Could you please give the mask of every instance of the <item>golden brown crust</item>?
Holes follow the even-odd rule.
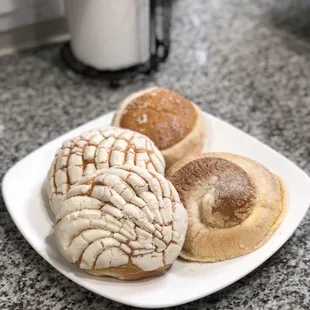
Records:
[[[166,265],[157,269],[150,271],[144,271],[139,268],[133,264],[132,263],[128,263],[128,264],[121,266],[117,267],[113,267],[102,269],[93,269],[88,271],[90,274],[98,276],[108,276],[120,279],[121,280],[135,280],[153,276],[161,273],[167,270],[172,265]]]
[[[176,162],[167,169],[165,174],[167,179],[171,179],[173,176],[177,171],[188,163],[197,159],[204,158],[205,156],[205,154],[200,154],[196,156],[194,155],[187,156]]]
[[[151,138],[160,150],[166,149],[174,145],[186,137],[192,129],[196,121],[197,117],[195,110],[191,102],[176,92],[162,88],[157,88],[149,92],[145,93],[135,98],[127,104],[120,121],[120,127],[133,130],[143,134]]]
[[[195,158],[187,158],[177,163],[168,170],[168,177],[175,186],[180,195],[182,201],[188,212],[189,218],[189,226],[184,247],[181,256],[186,259],[196,261],[217,261],[234,258],[248,253],[256,249],[266,242],[282,221],[285,208],[285,189],[279,179],[260,164],[247,158],[227,153],[207,153]]]
[[[207,136],[207,127],[206,122],[199,108],[195,105],[194,105],[197,115],[198,115],[197,120],[192,131],[181,141],[170,148],[161,151],[165,159],[167,169],[168,168],[175,163],[185,157],[192,156],[198,156],[202,151],[204,147],[204,143]]]
[[[176,187],[182,201],[188,201],[200,186],[211,194],[200,197],[201,201],[200,211],[202,224],[203,223],[213,228],[227,228],[239,224],[250,215],[256,199],[256,193],[254,185],[244,170],[238,166],[224,159],[216,158],[202,158],[196,159],[181,167],[178,172],[170,180]]]
[[[207,132],[205,121],[199,108],[188,100],[177,93],[166,89],[154,87],[149,89],[143,90],[127,97],[116,112],[111,125],[130,128],[136,131],[143,133],[152,139],[162,152],[166,162],[166,167],[170,166],[185,156],[196,155],[200,154],[204,146],[204,142]]]

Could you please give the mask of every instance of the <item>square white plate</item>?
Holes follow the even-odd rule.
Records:
[[[26,157],[9,170],[3,180],[3,195],[8,211],[20,231],[33,248],[49,263],[68,278],[80,285],[98,294],[113,300],[129,305],[146,308],[158,308],[183,304],[205,296],[217,291],[231,284],[249,273],[260,265],[279,249],[288,239],[292,235],[304,216],[310,203],[310,179],[305,173],[290,161],[261,142],[226,123],[210,115],[205,113],[209,129],[209,136],[205,151],[225,151],[247,156],[260,162],[283,179],[288,193],[288,208],[283,222],[267,243],[252,253],[239,258],[222,262],[205,264],[193,263],[177,260],[169,271],[165,275],[131,282],[123,282],[115,279],[92,276],[80,271],[61,257],[56,248],[52,217],[48,210],[43,184],[55,152],[63,140],[95,127],[104,127],[110,125],[113,114],[109,113],[74,130],[62,136],[40,148]]]

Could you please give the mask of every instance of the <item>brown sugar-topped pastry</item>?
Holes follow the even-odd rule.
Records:
[[[48,174],[48,178],[47,191],[51,207],[54,213],[59,209],[60,205],[71,186],[78,182],[83,176],[91,174],[97,170],[125,164],[134,165],[163,174],[165,170],[165,162],[161,153],[151,140],[145,136],[133,131],[116,127],[109,127],[105,128],[101,128],[88,131],[63,143],[62,147],[57,151]]]
[[[162,272],[172,265],[178,256],[182,248],[186,233],[188,220],[186,212],[173,185],[163,175],[132,165],[125,165],[108,169],[99,170],[93,174],[85,177],[74,185],[67,194],[56,215],[56,238],[58,247],[63,256],[70,262],[75,264],[81,269],[91,274],[101,276],[110,276],[125,280],[131,280],[151,276]]]
[[[126,98],[116,112],[113,120],[112,125],[133,130],[148,136],[155,144],[163,154],[166,162],[167,168],[177,161],[187,156],[200,154],[204,145],[204,139],[206,135],[206,128],[202,114],[199,108],[187,99],[176,92],[164,88],[154,87],[133,94]]]
[[[247,158],[227,153],[207,153],[200,156],[183,159],[167,170],[167,177],[175,186],[188,213],[189,224],[185,242],[181,255],[184,259],[203,262],[212,262],[230,259],[252,252],[266,242],[280,224],[285,210],[285,191],[280,179],[260,164]]]

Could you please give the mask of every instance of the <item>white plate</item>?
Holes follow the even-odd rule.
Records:
[[[288,210],[283,222],[268,242],[259,249],[250,254],[235,259],[217,263],[204,264],[176,261],[171,269],[165,275],[131,282],[123,282],[115,279],[95,277],[79,271],[75,266],[68,263],[58,253],[53,232],[53,222],[46,205],[46,197],[42,188],[50,164],[56,150],[61,144],[63,140],[76,135],[91,128],[108,126],[111,122],[113,113],[110,113],[86,124],[68,133],[49,143],[27,156],[8,171],[3,181],[3,195],[9,213],[20,231],[31,245],[43,258],[64,275],[80,285],[98,294],[113,300],[129,305],[146,308],[158,308],[183,304],[205,296],[224,288],[252,271],[265,261],[285,243],[295,230],[304,216],[310,203],[310,179],[305,173],[290,161],[264,144],[226,123],[208,114],[205,114],[209,127],[209,140],[206,150],[211,151],[223,151],[235,153],[246,156],[259,161],[275,173],[282,177],[288,192]]]

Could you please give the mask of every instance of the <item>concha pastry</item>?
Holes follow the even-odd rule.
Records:
[[[84,176],[92,173],[99,169],[108,168],[118,165],[128,164],[135,165],[163,174],[165,170],[165,162],[163,156],[154,144],[148,137],[132,131],[115,127],[109,127],[105,128],[88,131],[76,137],[64,142],[61,148],[57,151],[49,172],[47,190],[51,206],[54,213],[56,213],[65,195],[73,184],[77,182]]]
[[[126,98],[116,112],[113,120],[112,125],[130,129],[141,133],[149,137],[155,144],[163,154],[166,162],[166,168],[186,156],[195,155],[200,154],[204,146],[204,142],[206,135],[206,128],[200,108],[176,92],[163,88],[153,87],[133,94]]]
[[[179,255],[184,242],[187,226],[187,214],[173,185],[161,175],[136,166],[123,165],[123,166],[100,170],[91,175],[84,178],[70,189],[56,216],[56,237],[59,250],[66,259],[89,273],[100,276],[110,276],[125,280],[137,279],[153,275],[163,271],[169,267]]]
[[[187,158],[177,163],[168,170],[167,177],[175,186],[188,213],[189,224],[185,242],[181,255],[183,258],[194,261],[209,262],[220,261],[234,258],[251,252],[265,243],[280,224],[285,210],[285,191],[280,179],[260,164],[247,158],[227,153],[207,153],[195,158]]]

